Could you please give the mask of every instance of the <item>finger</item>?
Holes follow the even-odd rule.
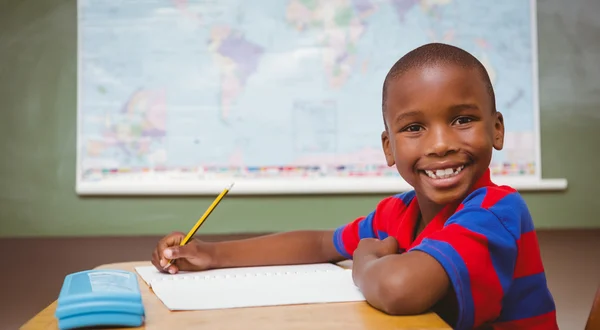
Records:
[[[163,256],[168,259],[177,259],[184,258],[197,257],[196,249],[193,244],[187,244],[182,246],[174,246],[166,248],[163,252]]]
[[[166,253],[170,256],[168,257],[167,257],[164,255],[165,251],[169,251],[171,250],[167,249],[163,251],[163,256],[160,258],[159,263],[160,268],[165,271],[168,271],[168,267],[175,262],[175,259],[172,258],[170,253]]]
[[[175,274],[179,271],[178,267],[174,264],[171,264],[170,266],[165,269],[165,271],[171,274]]]
[[[161,251],[171,246],[174,246],[179,245],[185,236],[183,233],[179,232],[173,232],[165,237],[159,241],[158,246],[158,250]]]
[[[386,244],[393,245],[397,245],[397,241],[393,236],[389,236],[387,237],[382,241]]]
[[[398,249],[398,243],[396,239],[392,236],[389,236],[383,240],[382,243],[385,244],[386,248],[392,251],[396,252]]]
[[[373,242],[378,241],[378,239],[372,238],[361,238],[358,243],[358,246],[367,246],[373,244]]]
[[[157,267],[159,271],[164,273],[168,273],[170,272],[170,268],[173,264],[174,266],[174,262],[165,262],[161,260],[161,262],[158,267]],[[176,270],[178,270],[177,268]]]
[[[170,247],[163,250],[163,258],[170,259],[174,259],[178,258],[175,256],[179,254],[179,249],[176,247]]]
[[[162,238],[159,242],[157,246],[157,250],[159,258],[160,259],[166,261],[166,260],[163,256],[163,252],[165,249],[170,247],[179,245],[180,243],[183,239],[185,237],[183,233],[179,232],[174,232]]]
[[[161,255],[159,251],[156,251],[156,261],[157,267],[158,267],[162,268],[166,266],[168,260]]]

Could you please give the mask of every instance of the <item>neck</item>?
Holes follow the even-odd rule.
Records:
[[[432,221],[435,216],[441,212],[445,205],[439,205],[427,200],[426,198],[422,198],[417,196],[419,202],[419,206],[421,215],[420,220],[420,225],[419,227],[423,228]]]

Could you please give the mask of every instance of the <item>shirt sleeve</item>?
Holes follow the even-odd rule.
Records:
[[[365,216],[360,217],[349,223],[338,227],[334,232],[333,238],[334,246],[341,255],[348,259],[352,259],[353,254],[357,247],[360,240],[366,238],[386,239],[389,235],[387,229],[391,221],[393,221],[410,202],[414,196],[414,191],[408,192],[388,197],[380,201],[374,211]]]
[[[486,197],[486,190],[482,189],[470,196],[470,200],[464,202],[458,212],[448,219],[443,229],[427,237],[418,245],[411,249],[427,253],[433,257],[443,266],[453,286],[458,304],[458,314],[456,329],[472,329],[494,320],[500,315],[502,308],[502,301],[512,282],[518,250],[515,232],[520,226],[520,210],[511,203],[514,197],[508,195],[496,200],[492,208],[485,205],[490,201]]]
[[[360,239],[367,238],[377,238],[375,227],[375,223],[376,211],[373,211],[366,216],[360,217],[349,223],[341,226],[335,230],[333,239],[335,247],[341,255],[348,259],[352,259],[353,254],[358,245]]]

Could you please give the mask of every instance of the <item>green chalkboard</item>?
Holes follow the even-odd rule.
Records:
[[[142,197],[80,198],[75,192],[76,90],[77,45],[76,0],[4,0],[0,5],[0,236],[128,235],[162,234],[175,230],[186,231],[210,203],[213,198],[175,197]],[[539,0],[538,5],[538,36],[543,175],[552,178],[567,178],[569,189],[563,192],[525,193],[538,228],[600,227],[600,214],[594,202],[600,194],[595,165],[599,163],[598,144],[600,140],[600,36],[600,2],[593,0]],[[343,196],[227,197],[201,230],[206,233],[258,232],[313,228],[328,228],[342,224],[371,210],[382,196]]]

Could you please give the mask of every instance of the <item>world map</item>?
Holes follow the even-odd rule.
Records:
[[[529,1],[509,0],[493,3],[475,0],[268,0],[257,2],[237,0],[79,0],[79,63],[78,152],[79,180],[90,182],[148,177],[149,173],[169,173],[171,179],[190,179],[232,178],[375,177],[399,176],[395,169],[386,166],[381,148],[381,89],[385,75],[394,62],[411,49],[430,42],[450,43],[468,50],[484,64],[494,84],[498,109],[504,114],[506,129],[505,149],[495,153],[491,167],[495,176],[537,176],[539,170],[537,88],[532,6]]]

